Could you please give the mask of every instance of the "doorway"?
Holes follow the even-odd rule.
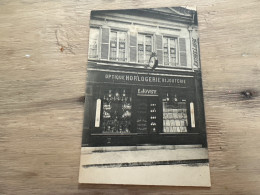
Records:
[[[157,96],[137,96],[136,98],[136,102],[135,106],[136,114],[135,119],[136,117],[136,132],[139,134],[155,134],[159,132],[160,130],[160,125],[161,121],[160,116],[160,112],[159,97]]]

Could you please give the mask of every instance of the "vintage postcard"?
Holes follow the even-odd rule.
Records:
[[[187,7],[172,7],[144,9],[91,11],[87,72],[87,79],[84,122],[82,141],[79,183],[114,184],[147,185],[186,186],[211,186],[210,177],[204,109],[202,85],[200,57],[197,12],[195,8]]]

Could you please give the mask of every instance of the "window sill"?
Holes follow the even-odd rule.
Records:
[[[124,67],[129,67],[142,69],[146,69],[145,66],[149,65],[147,64],[149,63],[145,64],[134,62],[127,62],[121,61],[123,62],[117,61],[106,60],[94,59],[88,59],[89,62],[95,62],[99,64],[112,66],[119,67],[117,66]],[[181,71],[188,71],[193,72],[192,68],[190,67],[180,67],[182,66],[177,67],[161,66],[161,65],[157,67],[156,70],[168,70],[172,71],[176,70]]]

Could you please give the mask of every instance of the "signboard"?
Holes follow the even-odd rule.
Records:
[[[198,32],[195,30],[194,30],[190,33],[192,33],[191,39],[191,43],[192,57],[192,63],[193,67],[197,67],[197,69],[200,65],[199,66],[200,61],[199,56],[199,43]]]
[[[186,76],[177,76],[153,74],[143,73],[115,72],[109,72],[93,70],[88,70],[88,74],[87,79],[88,82],[101,83],[112,83],[133,84],[143,85],[158,86],[169,86],[180,87],[185,88],[194,86],[194,77],[190,76],[184,77]]]
[[[137,91],[137,95],[140,96],[158,96],[158,93],[156,89],[152,89],[142,88],[138,88]]]
[[[101,99],[97,99],[96,104],[96,112],[95,123],[95,127],[100,127],[100,121],[101,107]]]

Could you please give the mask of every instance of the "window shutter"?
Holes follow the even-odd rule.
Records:
[[[163,57],[162,42],[162,35],[156,35],[156,50],[158,62],[158,65],[162,65],[163,63]]]
[[[102,40],[101,45],[101,59],[105,59],[108,60],[109,44],[109,28],[102,28],[102,38],[101,42]]]
[[[186,42],[185,38],[179,38],[179,42],[180,54],[180,65],[183,66],[187,66],[187,61],[186,46]]]
[[[137,60],[137,36],[133,34],[130,34],[130,62],[136,62]]]

